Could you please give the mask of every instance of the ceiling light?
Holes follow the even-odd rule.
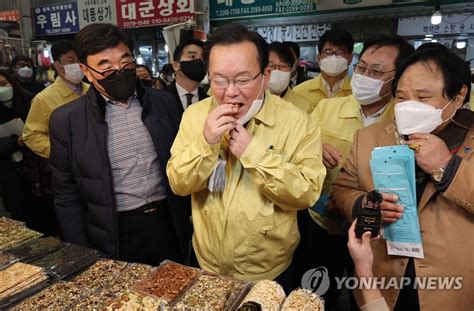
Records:
[[[442,21],[442,15],[440,11],[440,5],[436,5],[435,7],[435,11],[431,17],[431,24],[435,25],[439,25]]]
[[[466,46],[466,41],[457,41],[456,44],[456,48],[459,49],[464,49]]]

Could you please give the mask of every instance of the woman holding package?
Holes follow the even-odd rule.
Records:
[[[473,293],[472,257],[474,246],[471,239],[474,233],[474,158],[472,154],[474,146],[474,113],[461,107],[469,98],[470,86],[463,83],[463,76],[469,68],[465,62],[453,54],[437,50],[423,50],[412,55],[397,72],[393,84],[393,94],[397,101],[395,108],[395,120],[377,124],[361,129],[357,134],[350,154],[335,182],[331,193],[332,211],[342,214],[350,223],[364,201],[366,193],[374,189],[369,163],[374,147],[407,144],[415,151],[418,212],[424,255],[423,259],[388,255],[386,243],[383,239],[373,241],[374,261],[374,277],[395,277],[400,284],[402,277],[410,278],[410,285],[399,288],[392,286],[382,287],[382,294],[391,310],[472,310],[474,306]],[[394,223],[403,216],[403,208],[394,194],[383,193],[382,212],[382,223]],[[435,277],[435,284],[426,288],[414,286],[416,278],[420,281]],[[444,276],[449,281],[456,277],[462,277],[462,284],[454,283],[447,287],[440,283]]]
[[[21,180],[18,173],[19,165],[22,156],[19,151],[24,145],[19,134],[12,133],[9,135],[0,135],[0,194],[4,207],[10,213],[12,218],[19,220],[24,220],[21,190]],[[24,122],[27,116],[33,95],[19,87],[15,79],[6,71],[0,69],[0,127],[15,119],[20,119]]]

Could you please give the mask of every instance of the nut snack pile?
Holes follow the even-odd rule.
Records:
[[[239,309],[240,310],[247,310],[246,306],[251,305],[253,306],[258,305],[260,310],[280,310],[281,306],[284,301],[286,296],[284,291],[282,287],[277,282],[268,280],[264,280],[256,283],[244,299]],[[253,307],[248,309],[254,309]]]
[[[10,249],[28,241],[42,236],[42,234],[26,227],[23,223],[3,217],[0,220],[0,250]]]
[[[125,268],[127,264],[126,262],[118,261],[107,259],[101,259],[93,265],[83,272],[71,280],[73,284],[87,291],[93,291],[104,286],[108,283]]]
[[[129,310],[151,311],[155,311],[159,309],[162,304],[161,300],[151,296],[145,294],[133,292],[125,292],[116,299],[109,303],[105,308],[105,310],[124,310],[131,311]]]
[[[292,291],[283,304],[282,311],[324,311],[324,305],[322,301],[318,295],[306,289],[297,289]]]
[[[0,306],[5,305],[12,301],[18,299],[18,296],[22,296],[26,292],[30,291],[44,283],[48,278],[41,268],[24,263],[18,262],[0,271]]]
[[[200,274],[199,270],[168,261],[165,261],[150,277],[136,285],[135,290],[158,298],[166,303],[170,303],[174,299]]]

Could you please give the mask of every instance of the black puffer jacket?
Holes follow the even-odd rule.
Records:
[[[50,125],[51,154],[50,159],[53,175],[53,188],[55,195],[55,208],[63,237],[66,241],[94,248],[113,258],[117,258],[119,254],[117,214],[111,170],[107,148],[107,125],[105,121],[105,101],[92,85],[87,94],[78,99],[55,110],[51,116]],[[142,119],[151,136],[156,149],[167,193],[168,202],[183,256],[187,253],[192,233],[192,226],[190,222],[190,197],[178,197],[171,191],[165,170],[170,154],[170,149],[179,127],[179,113],[173,96],[166,92],[142,87],[137,83],[137,95],[143,107]]]

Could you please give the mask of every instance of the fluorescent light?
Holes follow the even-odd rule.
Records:
[[[439,41],[436,39],[432,39],[431,41],[432,43],[436,43]]]
[[[164,49],[167,54],[169,50],[168,45],[165,44]]]
[[[457,41],[456,44],[456,48],[459,49],[464,49],[466,46],[466,41]]]
[[[431,24],[435,25],[439,25],[442,21],[442,15],[440,11],[440,6],[436,4],[435,11],[431,17]]]
[[[136,58],[137,64],[142,65],[144,62],[142,55],[140,55],[142,54],[138,55],[137,60]]]
[[[433,34],[426,34],[425,37],[433,37]]]

